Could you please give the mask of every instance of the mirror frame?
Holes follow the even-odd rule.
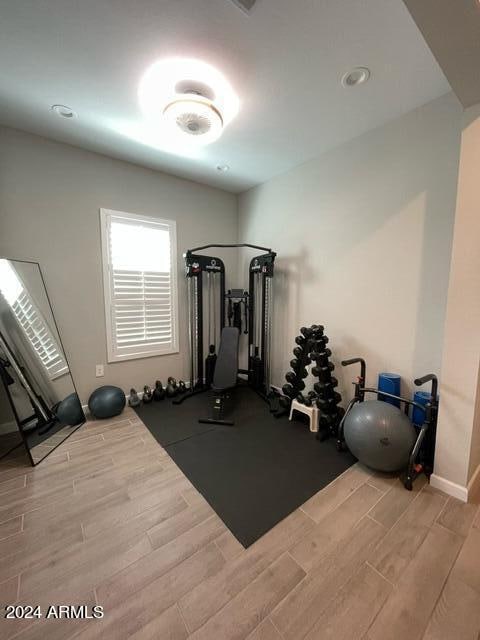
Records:
[[[27,264],[36,265],[38,268],[40,276],[44,289],[47,301],[52,314],[53,322],[64,357],[67,364],[74,391],[80,400],[73,375],[71,370],[71,366],[65,349],[55,315],[54,310],[48,291],[40,263],[30,260],[17,259],[0,255],[0,259]],[[35,462],[29,449],[27,439],[21,427],[17,424],[18,429],[32,466],[36,466],[42,462],[56,450],[60,446],[79,428],[85,424],[87,420],[84,409],[82,404],[82,409],[85,420],[77,425],[66,437],[41,458]],[[7,456],[21,444],[19,444],[4,455]]]

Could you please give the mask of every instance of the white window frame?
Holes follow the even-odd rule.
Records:
[[[121,211],[101,208],[100,211],[104,296],[107,346],[107,362],[112,363],[178,353],[178,301],[177,278],[177,246],[176,221],[167,219],[142,215]],[[168,226],[170,237],[171,292],[172,314],[172,338],[171,345],[165,348],[148,349],[141,346],[136,353],[118,354],[115,342],[114,319],[112,311],[113,301],[112,281],[109,240],[109,231],[110,223],[113,217],[119,217],[134,221],[144,222],[150,225]]]

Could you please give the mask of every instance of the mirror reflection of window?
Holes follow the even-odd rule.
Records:
[[[0,259],[0,292],[13,312],[15,318],[33,349],[50,380],[54,380],[69,372],[63,353],[42,314],[14,268],[8,260]]]

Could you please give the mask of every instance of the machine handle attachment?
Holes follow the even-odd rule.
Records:
[[[421,386],[427,382],[432,382],[431,389],[431,400],[435,405],[437,398],[438,380],[436,374],[427,374],[421,377],[414,380],[414,384],[417,386]]]
[[[364,383],[365,383],[366,377],[366,364],[364,359],[363,358],[355,357],[357,358],[353,358],[341,361],[341,365],[343,366],[347,366],[358,363],[360,364],[360,376],[363,382]]]

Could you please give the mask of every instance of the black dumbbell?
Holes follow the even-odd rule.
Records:
[[[302,347],[298,346],[293,349],[293,353],[295,357],[295,358],[300,359],[304,355],[304,351]]]
[[[324,402],[329,404],[325,404],[325,406],[332,406],[336,407],[341,400],[341,396],[339,393],[335,392],[330,395],[322,396],[319,398]]]
[[[286,373],[285,378],[288,383],[292,384],[292,385],[296,383],[297,379],[297,375],[295,372],[291,371],[290,371]]]
[[[315,351],[310,353],[310,358],[314,361],[316,361],[317,365],[322,366],[328,366],[329,360],[329,355],[325,352],[319,352]],[[328,351],[330,350],[325,350]]]
[[[182,395],[187,392],[187,388],[185,383],[183,380],[179,380],[178,387],[178,393],[182,394]]]
[[[141,401],[138,395],[138,394],[134,388],[133,387],[130,391],[128,404],[132,407],[132,408],[137,407],[141,404]]]
[[[292,398],[295,396],[296,392],[295,390],[291,384],[284,384],[282,388],[282,391],[284,395],[290,398]]]
[[[318,325],[314,324],[311,326],[312,334],[313,332],[315,338],[318,339],[321,335],[322,337],[324,330],[324,326],[322,325]]]
[[[153,401],[153,394],[151,388],[147,385],[145,385],[143,391],[143,401],[146,405],[147,404]]]
[[[306,383],[302,382],[302,378],[306,378],[308,374],[305,368],[301,373],[302,375],[295,373],[292,370],[285,374],[285,380],[291,384],[296,385],[300,389],[305,389],[305,384]],[[302,374],[305,372],[305,375]]]
[[[306,400],[302,393],[299,393],[296,397],[297,402],[302,403],[300,404],[305,404],[305,400]]]
[[[334,390],[331,388],[324,388],[317,392],[319,398],[327,400],[332,398],[333,396]]]
[[[302,335],[300,335],[295,337],[295,343],[300,346],[304,346],[306,342],[306,338]]]
[[[294,375],[295,375],[299,378],[305,378],[308,376],[308,372],[306,368],[303,368],[299,370],[296,368],[294,368]]]
[[[323,429],[325,428],[329,428],[331,426],[335,424],[336,420],[334,416],[327,414],[322,413],[319,417],[319,427]]]
[[[338,386],[338,381],[336,377],[332,376],[331,376],[329,380],[324,382],[321,381],[314,384],[314,388],[316,392],[320,394],[321,393],[325,391],[329,391],[334,389],[334,388]]]
[[[318,397],[316,403],[318,408],[327,413],[331,412],[332,407],[336,409],[336,403],[333,397],[328,398],[322,397]]]
[[[329,373],[335,369],[335,365],[333,363],[329,362],[324,366],[316,366],[312,367],[312,374],[317,377],[321,377],[325,374]]]
[[[300,328],[300,332],[305,339],[309,339],[312,336],[313,332],[312,328],[302,327]]]
[[[322,351],[312,351],[310,354],[311,359],[314,360],[328,360],[328,359],[332,354],[331,350],[327,348]]]
[[[301,360],[297,358],[293,358],[295,359],[290,360],[290,365],[293,370],[297,373],[300,367],[303,366]],[[308,374],[304,368],[303,371],[305,371],[305,374],[302,374],[302,377],[306,377]]]
[[[279,404],[282,408],[286,409],[290,408],[291,402],[291,398],[290,398],[286,396],[281,396],[279,399]]]
[[[161,381],[157,380],[155,384],[155,387],[153,391],[153,399],[156,401],[160,401],[164,399],[166,393]]]
[[[169,377],[167,381],[166,393],[168,397],[173,397],[177,395],[178,391],[176,379],[172,377]]]
[[[305,399],[305,405],[308,406],[312,406],[316,398],[316,393],[313,391],[309,391]]]

